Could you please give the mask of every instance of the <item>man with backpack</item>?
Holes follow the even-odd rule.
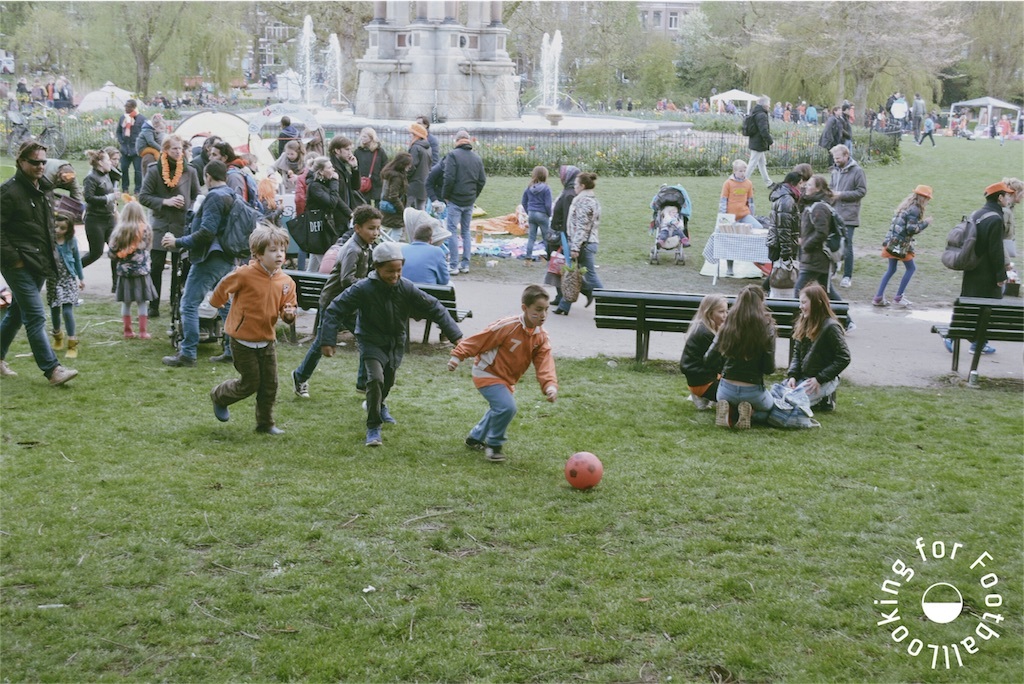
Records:
[[[976,228],[973,249],[974,260],[964,269],[960,296],[1001,299],[1003,286],[1007,278],[1005,257],[1003,249],[1003,208],[1010,205],[1014,194],[1013,190],[1002,181],[989,185],[984,192],[986,201],[983,207],[974,212],[970,218]],[[987,344],[987,340],[980,340],[983,354],[995,353],[995,349]],[[952,351],[952,341],[946,338],[945,343],[947,350]],[[965,249],[970,247],[970,237],[965,242]],[[975,345],[971,345],[971,352],[975,352]]]
[[[238,199],[234,190],[227,185],[227,167],[222,161],[212,160],[204,168],[205,183],[209,190],[186,235],[176,238],[169,232],[164,235],[160,245],[166,250],[188,250],[191,264],[180,300],[181,318],[183,337],[178,353],[172,356],[163,357],[162,364],[173,367],[195,367],[199,337],[199,323],[198,308],[208,292],[212,291],[219,281],[234,269],[234,259],[219,242],[233,203]]]
[[[771,100],[766,96],[761,96],[745,120],[743,126],[743,134],[748,137],[748,147],[751,151],[748,168],[759,170],[766,187],[771,188],[774,184],[768,176],[766,165],[766,153],[774,142],[770,132],[768,108]]]

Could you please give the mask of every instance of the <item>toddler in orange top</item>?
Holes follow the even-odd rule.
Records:
[[[488,460],[498,462],[505,460],[502,449],[506,439],[506,431],[518,409],[513,394],[516,384],[533,362],[538,381],[549,402],[556,401],[558,388],[556,372],[549,338],[542,326],[548,316],[549,296],[542,286],[530,285],[524,291],[522,297],[522,315],[503,318],[491,324],[483,331],[462,340],[452,351],[448,366],[449,371],[455,371],[461,361],[469,357],[475,357],[472,374],[475,386],[488,402],[489,408],[480,421],[471,431],[465,442],[472,449],[483,449]]]
[[[275,435],[284,433],[274,425],[273,411],[278,385],[275,328],[278,318],[287,323],[294,321],[297,301],[294,281],[281,270],[289,243],[289,235],[284,229],[268,223],[261,223],[251,234],[249,244],[253,257],[249,264],[237,268],[222,279],[213,291],[211,305],[219,309],[231,298],[232,306],[227,319],[225,332],[229,334],[234,366],[242,377],[223,382],[211,391],[215,417],[222,422],[229,420],[229,405],[256,393],[256,432]]]

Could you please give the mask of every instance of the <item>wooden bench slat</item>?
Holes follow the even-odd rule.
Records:
[[[979,340],[994,341],[1024,342],[1024,302],[1011,300],[970,297],[962,297],[955,300],[950,325],[933,325],[931,331],[953,341],[952,371],[957,371],[959,362],[960,340],[975,342]],[[981,349],[972,354],[972,364],[971,371],[976,371],[982,354]]]

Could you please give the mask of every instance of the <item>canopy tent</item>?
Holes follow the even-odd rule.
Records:
[[[749,113],[752,104],[758,100],[760,96],[747,93],[737,89],[731,89],[731,90],[715,95],[710,98],[711,102],[720,101],[746,102],[747,106],[747,112]]]
[[[82,112],[110,108],[122,109],[126,101],[132,97],[130,92],[114,85],[112,82],[108,81],[99,89],[86,94],[82,99],[78,106],[78,110]]]
[[[993,110],[1009,112],[1016,112],[1011,122],[1015,124],[1022,110],[1022,107],[988,96],[954,103],[950,106],[950,115],[951,119],[959,110],[966,108],[977,109],[985,112],[984,118],[978,115],[979,125],[985,124],[985,132],[987,132],[989,122],[993,121]]]
[[[178,123],[173,132],[184,140],[187,146],[186,153],[190,153],[192,147],[200,145],[205,138],[211,135],[216,135],[229,143],[237,154],[250,153],[256,155],[263,173],[268,174],[276,159],[268,147],[273,141],[265,140],[257,134],[250,134],[249,123],[235,114],[225,112],[205,111],[192,115]]]

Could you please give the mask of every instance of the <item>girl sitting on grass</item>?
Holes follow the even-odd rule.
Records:
[[[690,392],[690,399],[699,410],[710,409],[716,400],[722,368],[718,363],[711,365],[704,358],[727,316],[727,303],[724,296],[717,294],[708,294],[703,299],[697,310],[693,324],[689,331],[680,362],[680,368],[685,376]]]
[[[835,405],[835,392],[839,384],[839,374],[850,364],[851,358],[844,331],[830,305],[827,294],[819,284],[813,282],[800,292],[800,314],[794,325],[793,335],[794,351],[788,371],[786,385],[791,388],[801,387],[807,396],[813,410],[832,411]]]
[[[121,304],[121,310],[124,327],[123,335],[126,340],[135,337],[131,321],[131,302],[138,302],[139,338],[151,339],[148,329],[148,302],[156,299],[157,295],[150,276],[151,261],[149,251],[152,241],[152,229],[146,221],[143,206],[134,200],[125,205],[111,237],[109,248],[118,258],[117,267],[116,298]]]
[[[764,376],[773,373],[775,369],[774,359],[776,334],[774,321],[765,306],[763,289],[756,285],[748,285],[742,289],[705,357],[705,362],[710,366],[721,364],[723,370],[717,394],[716,425],[741,429],[749,428],[752,420],[764,423],[775,401],[764,385]]]

